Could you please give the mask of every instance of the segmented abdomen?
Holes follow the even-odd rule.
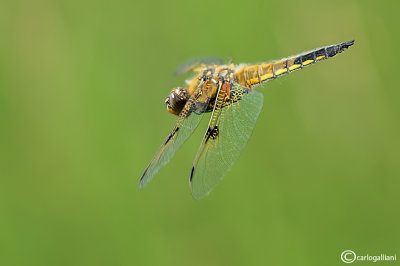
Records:
[[[236,71],[235,75],[239,83],[245,86],[250,87],[264,82],[295,70],[303,68],[303,67],[334,56],[339,53],[343,51],[353,44],[354,40],[340,44],[328,46],[309,52],[298,55],[271,63],[252,65],[245,66]]]

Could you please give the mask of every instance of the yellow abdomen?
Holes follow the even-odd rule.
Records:
[[[244,86],[249,87],[262,83],[268,80],[273,79],[279,76],[304,67],[322,60],[332,57],[346,49],[354,43],[354,40],[340,44],[328,46],[288,58],[277,61],[276,62],[248,65],[238,68],[235,73],[235,77],[238,82]]]

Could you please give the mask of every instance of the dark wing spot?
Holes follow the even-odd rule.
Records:
[[[177,128],[167,136],[166,140],[164,141],[164,145],[168,143],[180,128],[179,127]]]
[[[219,130],[218,126],[216,126],[213,128],[209,127],[207,130],[205,142],[206,144],[210,138],[210,137],[214,140],[216,139],[219,134]]]
[[[193,165],[191,169],[189,181],[192,182],[194,171],[194,167]]]
[[[140,179],[140,183],[142,181],[148,170],[148,166],[143,173]]]
[[[206,144],[211,136],[212,130],[212,128],[210,127],[208,127],[205,138],[205,142]]]
[[[171,139],[173,135],[172,134],[171,132],[167,137],[164,143],[165,144],[167,144]]]

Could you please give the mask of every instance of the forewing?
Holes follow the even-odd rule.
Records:
[[[206,57],[204,58],[194,58],[187,61],[186,61],[179,66],[174,73],[175,75],[179,75],[188,73],[193,72],[197,72],[208,66],[215,65],[221,65],[224,63],[223,59],[216,57]]]
[[[195,103],[195,99],[189,99],[183,110],[179,116],[175,125],[173,129],[159,149],[145,170],[140,179],[139,187],[143,188],[163,166],[167,164],[174,155],[175,153],[189,137],[197,127],[204,113],[194,109]]]
[[[246,145],[250,137],[263,104],[263,96],[260,92],[242,87],[240,84],[234,83],[231,92],[233,99],[229,104],[225,105],[219,113],[218,117],[213,118],[217,120],[218,134],[214,137],[207,137],[207,133],[199,149],[191,171],[190,179],[191,191],[194,198],[200,200],[211,191],[230,169],[238,158]],[[214,109],[213,116],[217,114],[217,110]]]

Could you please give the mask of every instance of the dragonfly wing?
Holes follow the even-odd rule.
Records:
[[[145,170],[140,179],[139,187],[142,188],[146,185],[161,168],[168,163],[175,153],[182,145],[191,135],[194,131],[198,125],[202,117],[203,117],[204,111],[200,111],[195,109],[196,105],[196,96],[192,96],[188,101],[179,116],[175,125],[173,129],[159,149]]]
[[[179,75],[188,73],[193,72],[197,72],[206,67],[212,65],[220,65],[224,64],[224,63],[223,59],[216,57],[207,57],[203,58],[194,58],[187,61],[186,61],[179,66],[174,73],[175,75]]]
[[[191,172],[190,179],[191,192],[195,199],[201,199],[211,191],[230,169],[238,158],[246,145],[250,137],[263,104],[263,96],[260,92],[246,88],[237,83],[234,83],[230,92],[231,98],[230,102],[226,103],[220,111],[214,108],[210,124],[215,120],[215,126],[211,126],[218,129],[210,136],[207,132],[196,156]],[[211,130],[209,126],[208,132]]]

